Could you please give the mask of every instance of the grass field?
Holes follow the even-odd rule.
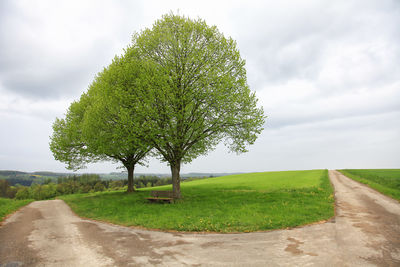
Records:
[[[378,191],[395,199],[400,200],[400,169],[345,169],[343,170],[339,170],[341,173],[355,180],[365,184]]]
[[[33,201],[34,200],[16,200],[12,199],[0,198],[0,223],[5,217],[5,216],[17,210],[21,207]]]
[[[80,195],[71,195],[60,197],[65,200],[76,213],[83,217],[106,221],[127,226],[140,226],[152,229],[209,232],[246,232],[275,229],[298,226],[330,218],[334,215],[334,198],[327,170],[313,170],[311,171],[272,172],[234,175],[186,182],[181,184],[183,199],[174,204],[165,204],[149,203],[145,198],[149,196],[150,190],[171,190],[171,186],[164,186],[156,188],[146,188],[132,194],[128,194],[124,192],[109,192]]]

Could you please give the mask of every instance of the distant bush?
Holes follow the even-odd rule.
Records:
[[[164,178],[159,177],[155,176],[146,176],[142,175],[137,178],[134,179],[134,183],[137,188],[151,187],[164,185],[171,184],[172,184],[172,179],[168,177]]]
[[[63,177],[59,177],[57,180],[57,182],[58,184],[63,183],[67,183],[72,181],[77,182],[81,184],[89,184],[93,185],[97,183],[97,182],[101,180],[99,175],[95,174],[84,174],[82,175],[76,175]]]
[[[86,185],[82,185],[80,188],[80,193],[88,193],[92,190],[92,186],[88,185],[90,184],[84,184]]]
[[[106,189],[103,183],[99,182],[97,182],[94,187],[95,188],[93,188],[95,192],[104,191]]]
[[[7,192],[10,186],[7,180],[0,180],[0,197],[7,197]]]
[[[82,185],[83,185],[76,181],[75,181],[72,180],[57,184],[57,189],[58,195],[62,195],[78,193],[79,192]]]
[[[139,188],[144,188],[145,186],[145,184],[144,183],[140,181],[137,185],[136,187]]]
[[[13,186],[10,186],[9,182],[6,180],[1,179],[0,182],[0,197],[7,198],[15,198],[15,196],[17,192],[17,188]]]
[[[119,189],[123,187],[124,186],[124,182],[121,180],[113,180],[115,181],[111,181],[109,184],[109,188],[115,189]]]
[[[30,195],[30,191],[28,187],[22,186],[18,188],[17,191],[15,198],[20,200],[23,199],[31,199]]]
[[[4,197],[20,199],[33,199],[37,200],[50,199],[58,196],[79,193],[86,193],[103,191],[108,190],[119,190],[121,189],[126,190],[127,180],[101,180],[99,175],[95,174],[86,174],[82,175],[77,175],[62,177],[58,177],[56,185],[51,179],[44,179],[41,181],[36,181],[28,186],[21,185],[17,184],[17,186],[11,186],[7,180],[0,180],[0,197]],[[170,184],[172,183],[171,178],[162,178],[155,176],[145,176],[143,175],[134,179],[134,184],[136,188],[141,188],[158,186]]]
[[[53,198],[57,196],[57,187],[54,183],[50,183],[45,185],[36,184],[32,186],[31,185],[30,191],[31,189],[31,197],[36,200],[41,200]]]
[[[14,198],[15,198],[17,192],[17,188],[13,186],[11,186],[7,189],[6,196],[6,197],[11,199]]]
[[[11,186],[12,185],[16,185],[31,186],[31,184],[32,184],[34,180],[30,178],[27,176],[28,177],[13,178],[9,178],[7,179]]]

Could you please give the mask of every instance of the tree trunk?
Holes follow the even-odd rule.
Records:
[[[180,181],[180,162],[173,164],[171,164],[172,181],[173,189],[173,196],[178,199],[181,198]]]
[[[133,180],[134,178],[134,166],[130,166],[132,167],[127,167],[128,175],[128,187],[127,192],[130,193],[135,191],[134,186]]]

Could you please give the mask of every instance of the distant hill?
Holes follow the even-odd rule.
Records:
[[[0,170],[0,179],[5,179],[12,185],[20,184],[21,185],[29,186],[34,182],[38,183],[42,183],[46,180],[50,179],[51,181],[56,182],[56,181],[58,177],[67,176],[71,174],[65,173],[59,173],[44,171],[30,172],[26,172],[11,170]]]
[[[60,173],[45,171],[37,171],[32,173],[36,175],[47,176],[57,176],[55,177],[63,176],[67,176],[72,174],[70,173]]]
[[[0,170],[0,176],[14,176],[33,175],[48,176],[55,177],[62,176],[71,175],[71,173],[60,173],[45,171],[26,172],[11,170]]]
[[[8,180],[11,185],[19,184],[29,186],[34,182],[38,183],[42,183],[46,180],[50,179],[55,183],[59,177],[63,177],[75,175],[79,176],[83,174],[71,173],[64,173],[45,171],[25,172],[13,170],[0,170],[0,179],[4,179]],[[190,173],[185,173],[181,174],[182,179],[193,178],[200,178],[213,177],[224,176],[234,174],[241,174],[239,173],[201,173],[194,172]],[[106,180],[122,180],[127,179],[127,172],[112,172],[110,173],[98,173],[101,179]],[[135,177],[145,176],[168,177],[172,175],[168,173],[135,173]]]
[[[231,175],[236,174],[242,174],[241,172],[231,173],[198,173],[190,172],[192,173],[182,174],[181,173],[181,177],[215,177]]]
[[[28,173],[24,172],[11,170],[0,170],[0,175],[3,176],[10,176],[15,175],[13,176],[19,175],[23,175]]]

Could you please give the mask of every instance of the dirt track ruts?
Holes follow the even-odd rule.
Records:
[[[0,266],[134,266],[153,265],[181,266],[190,265],[213,266],[387,266],[400,266],[400,203],[385,196],[334,171],[329,171],[330,177],[335,188],[336,208],[336,216],[328,222],[287,230],[241,234],[195,234],[169,233],[141,230],[81,219],[73,214],[67,205],[62,200],[56,200],[33,202],[8,218],[0,229]]]

